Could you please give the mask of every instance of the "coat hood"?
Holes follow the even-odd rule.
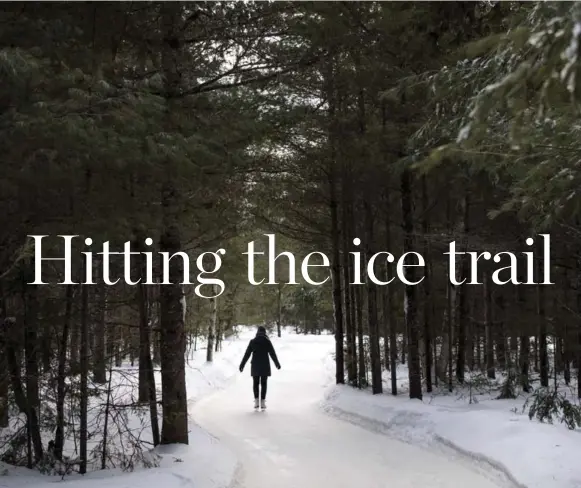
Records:
[[[259,336],[266,336],[266,328],[263,326],[259,326],[256,334],[257,338]]]

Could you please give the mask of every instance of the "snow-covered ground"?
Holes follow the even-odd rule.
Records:
[[[329,335],[315,336],[297,336],[288,328],[281,338],[272,338],[282,365],[282,371],[275,371],[269,384],[268,411],[253,412],[249,371],[238,374],[238,365],[253,331],[246,330],[224,342],[212,365],[205,362],[205,349],[200,349],[189,361],[187,375],[190,420],[190,446],[166,446],[155,451],[161,458],[160,467],[125,473],[115,470],[94,472],[84,477],[72,476],[64,479],[69,487],[80,488],[106,480],[116,488],[135,488],[148,486],[210,488],[274,486],[278,488],[319,486],[348,487],[409,487],[416,486],[489,488],[495,486],[521,486],[531,488],[581,488],[581,466],[577,461],[581,450],[581,432],[568,430],[563,424],[549,425],[530,420],[522,410],[524,400],[495,400],[496,393],[478,392],[475,403],[460,393],[426,395],[423,402],[407,399],[407,371],[402,367],[398,372],[398,385],[403,393],[392,398],[386,385],[386,394],[373,396],[369,392],[334,385],[333,337]],[[0,488],[28,486],[35,488],[60,480],[0,465]]]
[[[70,488],[87,488],[101,485],[104,479],[115,488],[139,488],[153,486],[176,488],[188,485],[197,488],[219,488],[228,486],[237,466],[237,458],[210,434],[196,424],[192,412],[196,402],[203,397],[228,386],[238,372],[238,366],[249,340],[254,334],[252,330],[242,329],[237,335],[223,340],[221,351],[214,354],[214,363],[206,363],[206,347],[202,342],[197,351],[191,353],[187,360],[186,379],[190,419],[189,446],[162,446],[145,455],[159,465],[150,469],[138,468],[131,472],[124,472],[118,468],[91,472],[84,476],[74,474],[65,477],[47,476],[21,468],[15,468],[0,462],[0,488],[24,487],[47,488],[47,483],[63,482]],[[114,388],[116,401],[130,403],[136,400],[137,393],[134,380],[138,371],[127,364],[115,371],[112,382],[118,384]],[[140,440],[146,442],[151,439],[150,429],[145,423],[148,413],[131,411],[126,422],[127,429],[138,433]],[[115,449],[123,450],[123,446],[116,445]],[[159,387],[160,378],[158,373],[156,379]],[[130,446],[125,449],[129,452],[134,448]]]
[[[407,488],[428,486],[434,488],[464,487],[479,488],[507,487],[513,486],[495,472],[491,472],[455,453],[431,452],[325,414],[319,407],[328,384],[325,362],[334,347],[331,336],[306,336],[286,335],[274,343],[283,369],[274,372],[268,392],[268,408],[266,412],[253,412],[251,383],[248,373],[233,385],[215,395],[201,400],[194,411],[195,417],[204,427],[218,436],[240,459],[242,469],[238,471],[232,486],[254,488],[318,488],[322,486],[337,488],[354,488],[360,486],[371,488]]]
[[[372,395],[367,391],[360,391],[347,386],[329,385],[321,406],[330,414],[401,440],[443,452],[458,452],[480,464],[504,473],[515,485],[530,488],[581,488],[581,466],[578,459],[581,448],[581,433],[579,429],[572,431],[563,424],[556,422],[552,425],[529,419],[527,412],[522,410],[526,399],[522,396],[516,399],[497,399],[499,391],[493,388],[489,392],[484,388],[471,393],[466,389],[449,393],[439,390],[434,394],[424,394],[423,401],[408,399],[408,372],[405,366],[399,365],[397,374],[399,393],[397,397],[390,395],[390,383],[389,372],[384,374],[384,395]],[[327,367],[330,383],[334,374],[334,362],[328,357]],[[569,391],[571,401],[576,397]]]

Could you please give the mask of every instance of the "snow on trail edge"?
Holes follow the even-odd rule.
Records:
[[[333,336],[329,335],[327,340],[317,337],[321,350],[321,362],[328,374],[320,406],[324,412],[359,426],[457,459],[487,473],[498,472],[499,484],[530,488],[581,488],[581,470],[578,458],[581,447],[581,432],[567,430],[563,425],[546,425],[530,420],[511,405],[522,405],[522,401],[494,400],[473,404],[450,397],[426,397],[423,402],[409,400],[405,393],[395,398],[388,394],[372,396],[369,392],[334,384]],[[166,488],[223,488],[235,485],[240,467],[235,455],[210,434],[197,425],[192,417],[190,421],[190,446],[161,446],[154,450],[162,459],[159,467],[126,473],[114,470],[92,472],[85,476],[73,475],[62,480],[58,477],[47,477],[25,469],[10,467],[0,462],[0,488],[49,488],[49,484],[61,482],[72,488],[88,488],[101,485],[104,479],[114,488],[129,488],[162,486]],[[225,340],[221,351],[215,355],[215,361],[211,364],[205,362],[206,349],[200,348],[188,361],[186,378],[190,413],[196,401],[228,386],[238,373],[238,365],[249,339],[255,334],[253,329],[241,328],[238,335]],[[292,332],[286,328],[281,339],[273,338],[281,347]],[[406,371],[398,372],[398,377],[405,381]]]
[[[505,475],[515,486],[530,488],[581,488],[581,470],[579,460],[581,449],[581,432],[568,430],[561,424],[550,425],[529,420],[527,415],[510,408],[514,403],[509,400],[491,400],[485,403],[470,404],[452,397],[439,398],[432,403],[428,397],[423,401],[410,400],[406,394],[396,397],[386,394],[375,396],[366,391],[359,391],[347,386],[330,384],[320,407],[329,414],[400,440],[430,449],[446,452],[452,451],[477,464],[482,469],[493,469]],[[331,380],[334,373],[334,361],[330,356],[326,364]]]
[[[185,488],[224,488],[230,485],[235,478],[238,467],[238,461],[233,453],[224,446],[213,436],[197,425],[191,414],[195,403],[202,398],[212,394],[228,386],[238,372],[238,365],[249,340],[254,334],[253,329],[241,328],[235,336],[223,340],[221,350],[215,354],[213,363],[207,363],[205,345],[201,340],[198,349],[187,358],[186,373],[186,384],[188,397],[189,423],[189,445],[175,445],[159,446],[151,452],[152,457],[159,456],[159,466],[152,468],[138,468],[131,472],[126,472],[116,469],[90,472],[84,476],[77,474],[72,474],[63,478],[56,476],[48,476],[23,468],[16,468],[0,462],[0,488],[49,488],[56,483],[63,483],[70,488],[89,488],[102,486],[104,479],[111,488]],[[155,381],[160,385],[159,373]]]

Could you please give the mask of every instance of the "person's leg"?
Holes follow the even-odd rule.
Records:
[[[260,377],[256,376],[253,376],[253,387],[254,399],[257,400],[258,400],[259,396],[259,385]]]
[[[268,378],[267,376],[263,376],[262,378],[261,376],[261,400],[265,400],[266,399],[267,387],[267,382]]]

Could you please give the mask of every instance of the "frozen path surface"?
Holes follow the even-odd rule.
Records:
[[[466,460],[428,451],[329,416],[319,409],[327,379],[323,363],[329,351],[311,337],[308,342],[297,336],[288,336],[274,342],[283,370],[274,371],[269,383],[267,402],[268,410],[264,412],[253,412],[252,386],[248,366],[235,382],[226,389],[202,400],[195,405],[193,415],[197,422],[233,450],[242,465],[232,485],[247,488],[318,488],[327,486],[335,488],[352,488],[363,486],[367,488],[453,487],[489,488],[510,485],[488,469],[472,466]]]

